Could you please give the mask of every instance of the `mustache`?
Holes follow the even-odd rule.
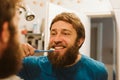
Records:
[[[61,46],[65,48],[66,48],[66,45],[62,43],[57,44],[55,43],[51,43],[53,44],[49,44],[50,48],[60,47]]]

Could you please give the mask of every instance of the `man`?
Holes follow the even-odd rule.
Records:
[[[79,49],[82,45],[85,39],[85,31],[84,27],[81,22],[79,18],[73,13],[67,13],[63,12],[63,13],[57,15],[53,20],[50,27],[50,40],[48,49],[53,48],[55,49],[54,52],[50,52],[49,51],[48,56],[38,56],[40,57],[33,56],[25,57],[23,61],[23,68],[19,74],[19,76],[20,76],[26,80],[107,80],[108,74],[106,68],[103,63],[96,61],[84,55],[80,54]],[[25,54],[29,55],[33,54],[26,51],[27,53]],[[28,50],[29,50],[32,52],[30,48],[28,46]]]
[[[22,64],[21,65],[22,61],[22,52],[19,44],[18,37],[17,29],[18,25],[18,21],[19,19],[18,14],[16,9],[16,5],[17,5],[19,1],[17,0],[0,0],[0,80],[20,80],[20,78],[16,76],[15,76],[21,68]]]

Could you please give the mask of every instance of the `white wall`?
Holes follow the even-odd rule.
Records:
[[[80,1],[78,4],[76,0],[63,0],[65,1],[61,1],[61,6],[62,6],[69,9],[76,11],[79,13],[80,12],[82,12],[88,15],[92,15],[96,16],[94,15],[98,16],[102,15],[105,16],[103,15],[107,16],[112,14],[111,13],[110,11],[112,10],[112,7],[109,0],[80,0]]]

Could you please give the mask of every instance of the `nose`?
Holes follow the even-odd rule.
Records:
[[[55,44],[58,44],[62,42],[62,36],[59,34],[58,34],[54,37],[53,41],[54,39]]]

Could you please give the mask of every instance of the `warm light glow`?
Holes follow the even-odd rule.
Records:
[[[53,1],[55,0],[50,0],[51,3],[55,2]]]
[[[80,0],[77,0],[77,3],[80,3]]]
[[[35,1],[33,1],[33,4],[36,5],[38,3]]]
[[[61,5],[61,1],[60,1],[56,3],[59,5]]]
[[[44,3],[42,2],[40,2],[40,7],[43,7]]]

